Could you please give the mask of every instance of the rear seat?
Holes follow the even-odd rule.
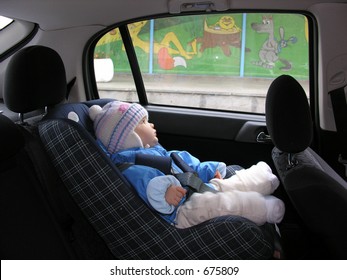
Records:
[[[43,103],[50,106],[44,121],[38,124],[38,132],[47,153],[64,187],[57,187],[58,191],[49,189],[48,191],[54,198],[58,197],[65,204],[74,205],[79,207],[66,207],[67,211],[77,222],[77,229],[82,222],[82,227],[89,226],[84,237],[81,230],[75,236],[82,246],[87,248],[87,256],[94,255],[94,259],[101,258],[142,259],[267,259],[272,258],[274,250],[274,241],[276,234],[273,226],[268,224],[259,227],[246,219],[235,216],[220,217],[188,229],[181,230],[169,225],[145,205],[114,165],[97,144],[92,135],[92,124],[88,116],[88,107],[96,102],[105,103],[110,100],[89,101],[84,103],[55,105],[64,99],[66,92],[54,92],[60,98],[48,96],[49,88],[54,88],[56,81],[43,81],[39,79],[36,84],[43,83],[48,87],[37,86],[31,81],[30,85],[34,85],[30,92],[33,97],[32,103],[21,108],[22,96],[16,92],[25,90],[14,88],[8,83],[4,93],[12,96],[8,108],[14,108],[19,113],[23,113],[40,108]],[[48,59],[41,58],[43,54],[48,52],[49,56],[53,54],[45,47],[35,46],[36,51],[43,49],[39,60],[45,64]],[[23,69],[17,59],[19,65],[11,65],[17,70],[11,69],[11,73],[32,71],[36,69]],[[68,194],[59,190],[67,188]],[[100,247],[99,253],[92,251]],[[42,88],[47,91],[46,95],[42,92]],[[38,105],[34,103],[39,98]],[[86,242],[90,238],[94,241]],[[24,82],[27,77],[23,76]],[[22,51],[27,54],[27,50]]]
[[[0,248],[1,252],[1,259],[67,259],[76,258],[74,251],[70,249],[67,238],[54,217],[52,209],[48,203],[44,193],[44,189],[38,177],[33,163],[27,151],[28,144],[21,128],[15,125],[11,120],[0,114],[0,145],[1,149],[0,160],[1,204],[0,214],[1,216],[1,244]]]
[[[43,258],[52,259],[110,259],[114,258],[99,235],[86,219],[64,186],[45,150],[38,135],[38,129],[36,125],[25,122],[25,116],[30,115],[32,111],[42,110],[46,107],[59,107],[60,115],[64,110],[64,105],[59,105],[66,97],[66,87],[65,70],[59,55],[51,49],[40,46],[33,46],[24,49],[17,53],[10,61],[4,83],[4,100],[7,107],[11,110],[20,114],[20,124],[15,124],[4,116],[1,116],[1,180],[2,192],[1,199],[5,201],[1,205],[1,215],[5,217],[1,232],[1,241],[6,243],[1,249],[2,259],[39,259]],[[20,248],[28,248],[27,253],[23,252]],[[33,82],[32,77],[38,79],[37,83]],[[53,236],[62,239],[54,240]],[[82,104],[76,105],[80,109]],[[34,117],[38,121],[42,118]],[[58,250],[54,247],[66,249]],[[72,105],[68,104],[69,111]],[[41,215],[35,215],[38,211]],[[13,223],[18,227],[12,227]],[[30,94],[30,98],[25,97]]]
[[[41,143],[37,135],[37,127],[16,125],[1,114],[0,119],[0,134],[7,137],[1,137],[1,162],[0,166],[1,178],[1,213],[3,222],[1,232],[1,259],[110,259],[114,258],[103,241],[83,215],[65,188]]]

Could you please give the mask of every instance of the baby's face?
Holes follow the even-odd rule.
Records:
[[[141,121],[135,129],[135,131],[141,139],[144,147],[151,147],[156,145],[157,143],[158,145],[158,139],[156,134],[156,130],[154,129],[154,125],[153,123],[149,123],[146,117],[141,120]]]

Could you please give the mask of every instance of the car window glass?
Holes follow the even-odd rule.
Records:
[[[11,23],[13,22],[13,19],[8,18],[3,16],[0,16],[0,31],[5,28]]]
[[[294,76],[304,87],[308,96],[309,69],[308,26],[306,16],[299,14],[287,14],[240,13],[232,14],[194,15],[145,20],[128,24],[129,30],[142,74],[149,103],[244,112],[255,113],[265,113],[265,99],[268,87],[274,78],[282,74],[288,74]],[[101,46],[105,52],[104,56],[109,56],[113,60],[115,74],[112,80],[99,85],[99,95],[103,97],[110,97],[110,92],[114,89],[112,84],[123,85],[120,91],[131,90],[125,83],[132,79],[119,34],[113,31],[115,34],[108,33],[99,41],[96,50],[100,50]],[[133,100],[134,94],[123,95],[122,99],[129,101]],[[113,35],[113,41],[106,40]],[[109,86],[108,92],[102,90]],[[121,56],[123,60],[114,60]],[[118,92],[115,99],[121,96]]]
[[[36,24],[19,20],[14,20],[8,17],[0,16],[0,63],[5,60],[14,52],[22,46],[21,44],[25,44],[26,40],[28,40],[35,30]],[[3,98],[3,89],[4,88],[0,87],[0,113],[10,117],[17,116],[14,112],[9,111],[7,107],[5,106]]]
[[[97,42],[94,53],[94,68],[98,91],[101,98],[112,98],[132,102],[138,102],[138,98],[131,70],[119,29],[116,28],[108,32]]]

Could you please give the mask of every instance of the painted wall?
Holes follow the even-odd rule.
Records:
[[[141,69],[144,73],[157,74],[173,73],[191,75],[213,75],[251,77],[267,77],[272,78],[285,73],[289,74],[299,79],[308,79],[308,43],[307,24],[305,16],[293,14],[257,14],[228,14],[220,15],[175,17],[134,23],[128,25]],[[102,58],[107,57],[112,59],[115,72],[126,73],[130,71],[125,52],[118,29],[115,29],[103,36],[98,43],[95,50],[95,58]]]

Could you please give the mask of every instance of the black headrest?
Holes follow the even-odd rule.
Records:
[[[266,98],[266,122],[268,131],[275,146],[283,152],[294,153],[300,152],[306,149],[311,144],[313,129],[311,116],[307,97],[303,88],[294,78],[288,75],[282,75],[275,79],[270,86]]]
[[[10,110],[19,113],[25,113],[46,107],[50,105],[58,104],[65,98],[67,90],[66,76],[63,61],[57,52],[50,48],[43,46],[30,46],[19,51],[12,57],[7,67],[4,82],[4,99],[5,103]]]
[[[14,155],[23,147],[24,147],[25,142],[24,137],[19,128],[15,123],[5,116],[1,114],[0,115],[0,160],[2,161],[7,159]]]

